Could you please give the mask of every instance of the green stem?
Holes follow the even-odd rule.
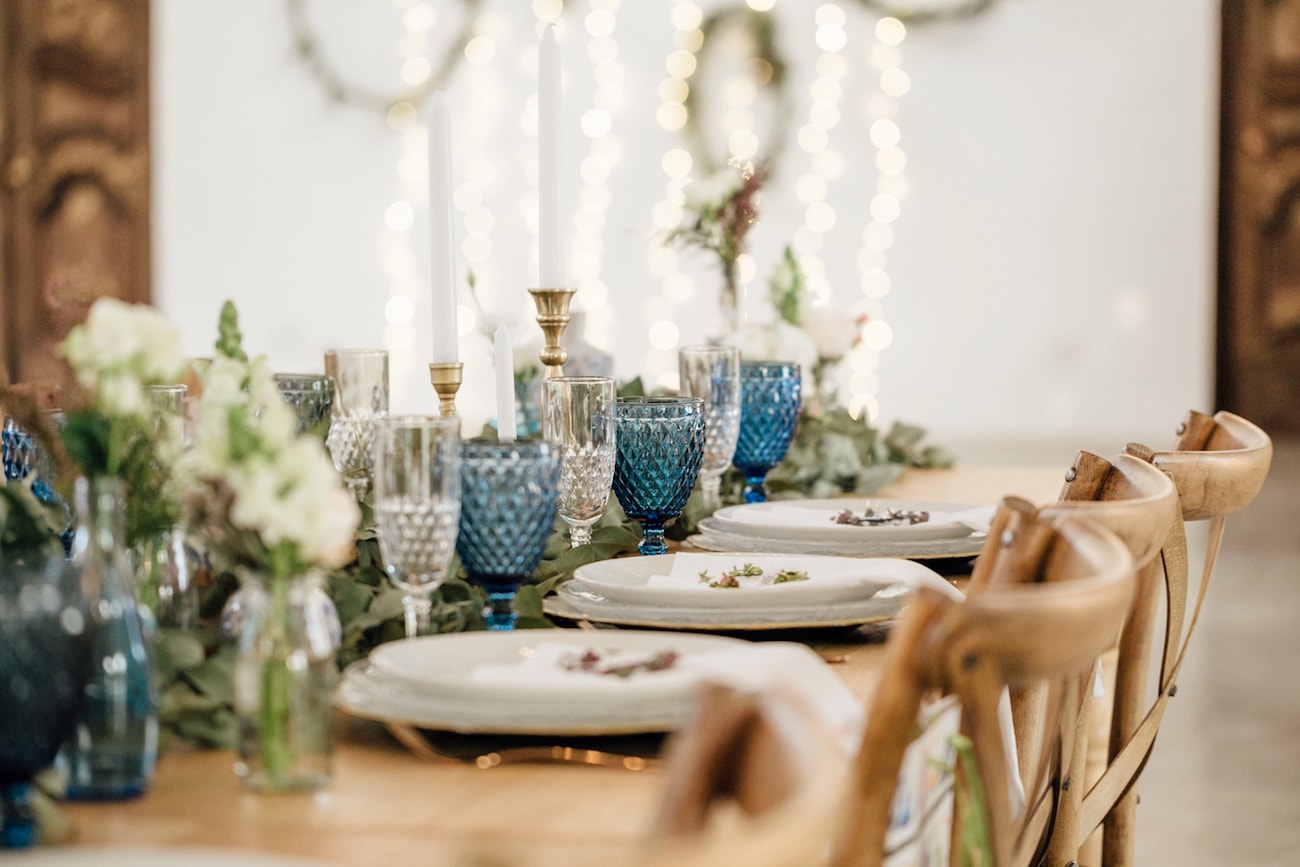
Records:
[[[267,779],[274,785],[283,784],[285,776],[290,772],[295,756],[291,742],[289,721],[292,703],[291,694],[294,676],[288,665],[289,649],[287,631],[289,612],[289,580],[272,578],[269,583],[270,610],[266,627],[267,654],[263,662],[262,681],[262,696],[259,725],[261,757]]]

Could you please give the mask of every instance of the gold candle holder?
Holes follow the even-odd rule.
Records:
[[[455,398],[462,383],[463,369],[463,364],[459,362],[429,363],[430,380],[439,398],[440,404],[440,416],[449,417],[456,414]]]
[[[540,354],[540,360],[545,367],[544,378],[563,376],[563,365],[567,359],[568,355],[561,342],[564,331],[570,320],[569,306],[576,289],[552,289],[530,288],[529,292],[533,297],[537,310],[536,319],[544,335],[545,345]]]

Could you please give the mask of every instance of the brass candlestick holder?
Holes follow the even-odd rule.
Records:
[[[440,416],[449,417],[456,414],[455,398],[462,383],[463,369],[463,364],[458,362],[429,363],[430,380],[439,398],[440,404]]]
[[[567,359],[568,355],[561,342],[564,331],[570,320],[570,304],[576,289],[552,289],[530,288],[529,292],[533,297],[537,310],[536,319],[544,335],[545,345],[540,354],[540,360],[545,367],[544,378],[563,376],[563,365]]]

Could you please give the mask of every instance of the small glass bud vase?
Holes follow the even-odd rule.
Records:
[[[251,789],[287,791],[320,789],[329,783],[331,771],[331,696],[337,677],[332,629],[323,608],[314,602],[322,581],[319,572],[292,578],[276,578],[248,572],[242,576],[244,607],[239,639],[240,652],[235,672],[235,706],[239,719],[239,757],[235,771]]]

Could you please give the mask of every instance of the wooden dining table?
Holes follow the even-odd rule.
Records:
[[[626,738],[617,742],[594,742],[596,747],[650,756],[650,761],[612,767],[538,761],[491,763],[495,742],[451,735],[433,745],[453,746],[458,757],[413,753],[380,724],[338,715],[332,781],[324,790],[307,793],[259,793],[246,790],[234,774],[232,752],[174,747],[164,750],[149,792],[135,801],[62,805],[77,831],[67,855],[88,855],[106,846],[158,850],[179,864],[193,863],[196,849],[251,856],[278,864],[282,858],[330,864],[564,865],[568,867],[629,863],[643,847],[663,789],[663,771],[653,757],[661,742],[654,738]],[[880,497],[993,505],[1004,495],[1015,494],[1040,503],[1056,500],[1063,472],[1074,455],[1063,453],[1060,467],[965,467],[937,470],[909,470]],[[880,674],[885,630],[869,628],[808,641],[858,698],[869,704]]]

